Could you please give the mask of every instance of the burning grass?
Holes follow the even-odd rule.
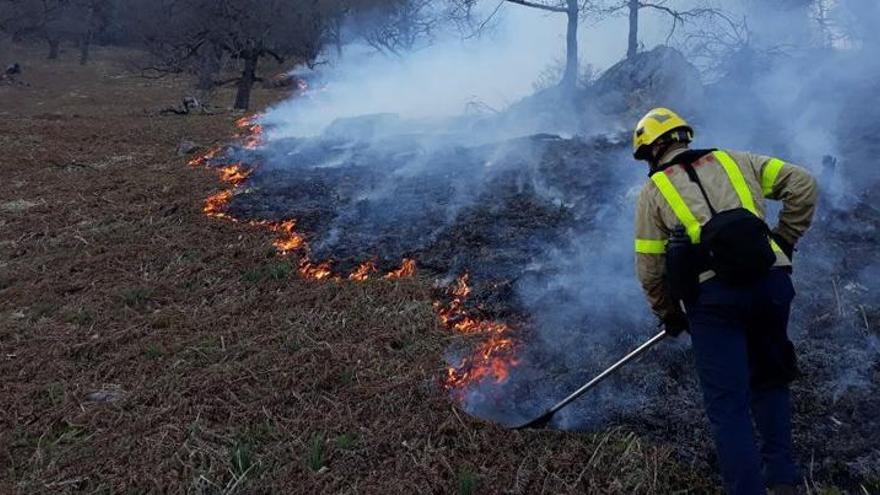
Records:
[[[475,335],[486,335],[485,339],[472,350],[472,354],[459,360],[457,364],[448,368],[442,382],[444,387],[453,391],[454,397],[463,398],[468,388],[490,379],[497,383],[504,383],[509,376],[511,367],[517,364],[515,339],[511,335],[511,328],[504,323],[486,320],[470,315],[464,307],[465,301],[471,292],[468,282],[469,275],[464,273],[448,291],[452,299],[446,306],[438,301],[434,303],[439,319],[444,326],[457,333]],[[310,260],[309,247],[304,235],[296,231],[297,220],[291,219],[277,221],[249,220],[247,224],[266,228],[277,235],[273,243],[280,257],[298,253],[301,257],[297,272],[302,279],[314,281],[341,280],[342,276],[333,273],[333,260],[314,262]],[[191,166],[204,166],[217,170],[221,181],[233,187],[209,196],[203,209],[207,216],[239,222],[240,220],[229,213],[229,202],[236,190],[242,186],[254,170],[239,163],[224,164],[225,155],[214,149],[189,162]],[[239,119],[235,124],[241,131],[235,137],[243,149],[254,150],[261,146],[264,127],[258,123],[259,115]],[[367,260],[358,265],[347,277],[349,281],[362,282],[379,272],[375,260]],[[396,280],[416,275],[416,260],[404,258],[400,267],[389,272],[382,277],[387,280]]]

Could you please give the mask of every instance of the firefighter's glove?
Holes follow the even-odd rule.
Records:
[[[665,317],[662,322],[665,331],[668,336],[674,337],[678,337],[681,333],[689,330],[689,323],[685,314],[680,311],[674,311]]]
[[[794,245],[790,243],[784,238],[779,234],[775,232],[771,232],[770,236],[780,248],[790,261],[793,260],[793,256],[795,249]]]

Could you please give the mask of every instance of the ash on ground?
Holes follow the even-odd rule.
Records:
[[[369,135],[369,140],[351,130],[389,120],[387,115],[337,125],[318,138],[276,140],[257,150],[231,150],[232,157],[256,168],[244,189],[233,197],[229,207],[236,217],[258,220],[295,219],[309,240],[312,260],[333,260],[335,272],[347,274],[364,260],[375,259],[381,269],[394,269],[403,257],[415,259],[420,269],[446,287],[463,273],[469,272],[474,295],[466,302],[469,312],[510,323],[517,328],[517,364],[503,384],[488,379],[457,393],[462,408],[476,416],[511,425],[533,417],[657,331],[632,273],[631,245],[634,192],[645,178],[627,163],[627,144],[619,137],[566,138],[542,134],[494,142],[462,144],[458,137],[424,133]],[[824,210],[797,254],[795,280],[801,296],[796,300],[791,329],[806,376],[794,385],[797,447],[814,473],[847,488],[880,477],[880,428],[872,417],[879,408],[880,346],[876,292],[880,266],[873,255],[880,214],[866,202],[855,199],[858,208]],[[658,441],[676,444],[684,461],[711,466],[714,460],[687,339],[665,343],[557,416],[555,428],[586,430],[623,423]],[[471,350],[473,342],[465,339],[448,350],[448,362],[455,364]]]

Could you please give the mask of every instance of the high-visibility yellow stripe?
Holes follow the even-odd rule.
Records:
[[[760,216],[757,210],[750,190],[745,180],[739,167],[727,153],[719,150],[714,152],[713,154],[717,160],[722,166],[726,172],[733,187],[738,196],[743,207],[760,218]]]
[[[777,244],[775,240],[771,239],[770,238],[770,242],[772,250],[777,253],[784,253],[780,246]]]
[[[660,171],[651,175],[651,178],[679,220],[685,228],[692,242],[697,245],[700,241],[701,225],[676,189],[664,172]]]
[[[635,239],[635,249],[636,253],[647,254],[665,254],[667,241],[665,240],[641,239]]]
[[[771,195],[778,176],[784,165],[783,161],[772,157],[767,163],[764,168],[762,175],[762,189],[764,197],[768,197]]]

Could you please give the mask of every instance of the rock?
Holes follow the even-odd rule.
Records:
[[[177,152],[178,156],[182,156],[194,154],[202,148],[201,146],[191,141],[187,140],[182,140],[179,145]]]
[[[679,51],[665,46],[660,46],[652,50],[640,53],[609,68],[592,86],[589,91],[593,97],[588,99],[594,104],[599,113],[606,115],[624,116],[629,120],[640,117],[649,109],[655,107],[669,107],[685,115],[694,114],[701,108],[704,98],[704,91],[699,72]]]
[[[121,390],[111,389],[104,389],[92,392],[91,392],[85,396],[86,401],[91,402],[113,402],[122,398],[123,394]]]
[[[39,205],[39,203],[26,200],[14,200],[0,204],[0,210],[7,212],[19,213]]]

